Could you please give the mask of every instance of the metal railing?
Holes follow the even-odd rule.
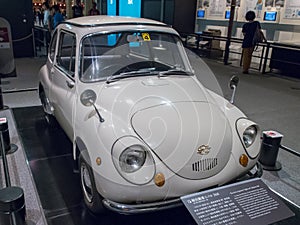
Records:
[[[270,62],[276,70],[276,62],[279,63],[295,66],[300,68],[300,63],[299,59],[298,54],[300,55],[300,46],[275,42],[269,42],[259,43],[258,46],[259,51],[255,51],[252,57],[257,58],[259,62],[258,67],[252,68],[257,70],[262,73],[266,73],[271,72],[273,68],[270,66]],[[217,50],[224,51],[225,48],[222,49],[221,44],[218,48],[214,48],[213,42],[218,41],[225,44],[227,41],[227,37],[221,36],[217,36],[200,33],[194,33],[190,34],[182,33],[181,35],[183,42],[186,47],[199,53],[208,52],[208,54],[203,54],[208,56],[210,51]],[[273,49],[280,50],[288,50],[295,53],[298,55],[288,61],[284,55],[279,58],[275,58],[273,53]],[[230,40],[231,46],[235,45],[241,48],[243,39],[237,38],[232,37]],[[239,65],[242,66],[242,50],[238,51],[234,50],[233,48],[229,48],[230,54],[236,54],[240,55],[240,61]],[[269,71],[268,67],[269,65]]]
[[[42,50],[42,49],[46,50],[44,52],[46,56],[48,53],[48,47],[50,42],[51,36],[51,34],[48,29],[38,26],[34,26],[33,30],[32,31],[34,39],[34,55],[37,56],[37,52]]]

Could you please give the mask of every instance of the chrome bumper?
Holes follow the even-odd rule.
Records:
[[[181,206],[183,205],[179,197],[175,199],[158,202],[139,204],[127,204],[119,203],[106,199],[102,201],[105,207],[112,211],[122,214],[126,214],[127,215],[132,214],[136,214],[152,212],[160,210],[164,210]]]
[[[126,215],[143,213],[152,212],[156,211],[169,209],[181,206],[183,206],[183,204],[180,198],[175,198],[175,199],[157,202],[148,203],[140,204],[125,204],[112,201],[108,199],[103,199],[103,205],[110,210],[121,214],[126,214]],[[263,171],[261,166],[258,162],[252,169],[252,170],[248,172],[246,177],[244,176],[242,180],[246,180],[262,176],[262,171]],[[236,179],[234,182],[240,181],[240,179]]]

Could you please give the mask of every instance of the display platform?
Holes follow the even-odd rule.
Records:
[[[99,216],[91,214],[85,207],[82,201],[81,192],[79,182],[79,175],[73,172],[72,155],[71,151],[72,147],[70,142],[63,131],[59,127],[51,128],[48,126],[44,118],[44,114],[41,106],[30,107],[13,109],[18,131],[34,178],[44,212],[49,225],[59,225],[63,224],[74,225],[117,225],[115,224],[130,225],[138,224],[151,225],[191,225],[197,224],[184,206],[174,209],[159,212],[137,215],[124,216],[112,212],[108,212],[104,215]],[[276,223],[276,225],[294,225],[299,224],[300,218],[300,214],[299,209],[289,203],[283,199],[283,200],[296,215],[288,219]]]

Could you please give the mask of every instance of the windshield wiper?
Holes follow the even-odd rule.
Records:
[[[117,81],[121,79],[126,78],[133,77],[137,75],[145,75],[152,74],[155,69],[156,68],[145,68],[135,71],[123,72],[119,74],[114,75],[114,74],[110,76],[106,79],[106,83],[108,84],[112,82]]]
[[[190,76],[194,74],[192,72],[180,69],[169,69],[171,70],[161,71],[158,73],[158,77],[161,77],[171,75],[179,75]]]

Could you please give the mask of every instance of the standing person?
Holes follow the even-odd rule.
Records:
[[[76,0],[76,4],[72,7],[73,13],[73,18],[79,17],[83,16],[83,8],[81,4],[81,1],[80,0]]]
[[[48,2],[44,2],[42,5],[43,11],[44,9],[44,14],[43,23],[44,27],[48,29],[49,27],[49,23],[50,9],[49,4]]]
[[[63,21],[64,21],[64,19],[61,13],[58,5],[53,5],[54,12],[53,19],[53,26],[54,30],[57,26],[57,25]]]
[[[253,42],[254,35],[257,28],[258,27],[263,37],[264,41],[266,41],[266,39],[263,34],[261,30],[261,26],[259,22],[258,21],[254,21],[255,17],[255,12],[253,11],[248,11],[245,16],[245,18],[248,22],[243,25],[242,30],[244,37],[242,45],[243,50],[242,51],[243,73],[248,75],[251,62],[252,56],[255,46]]]
[[[38,15],[39,25],[43,27],[43,23],[44,15],[42,8],[40,8]]]
[[[91,15],[89,16],[94,15],[100,15],[100,11],[96,8],[97,4],[94,2],[92,2],[92,8],[89,10],[88,15]]]
[[[54,17],[55,11],[53,5],[51,8],[50,6],[49,12],[50,10],[50,14],[48,20],[48,29],[51,35],[52,33],[52,32],[54,29]]]

